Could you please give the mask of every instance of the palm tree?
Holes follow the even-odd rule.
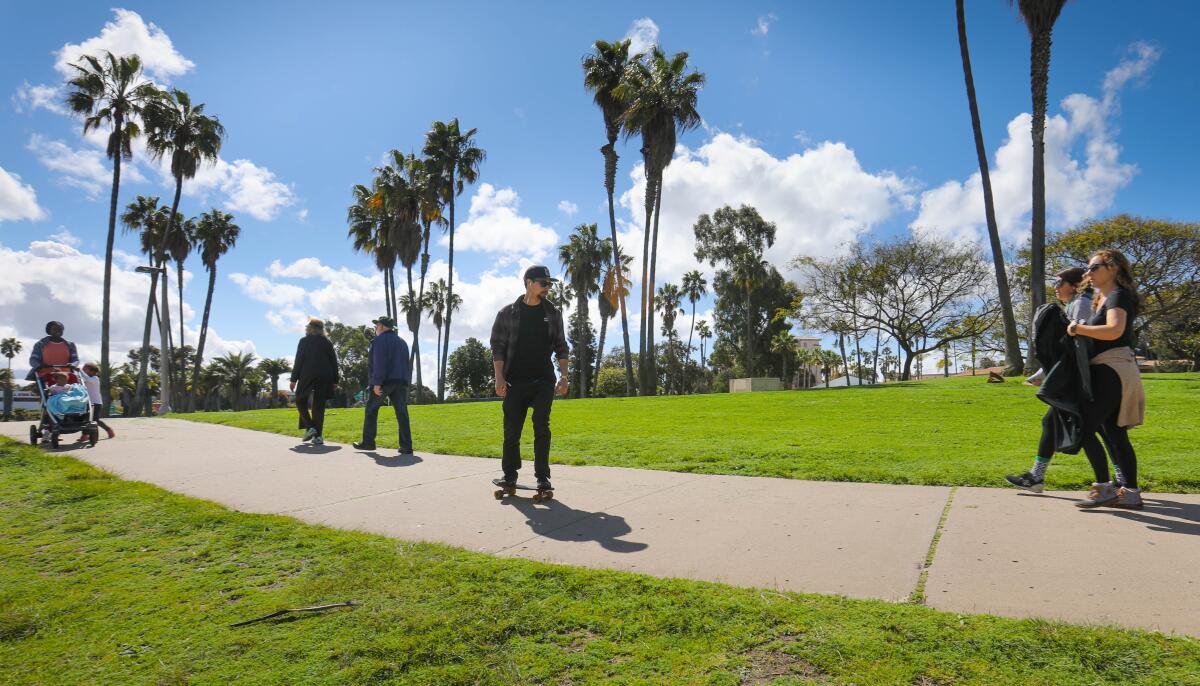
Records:
[[[821,366],[825,381],[826,388],[830,388],[830,383],[832,372],[837,367],[839,362],[844,362],[844,355],[839,355],[838,352],[831,350],[821,350]],[[849,384],[849,379],[847,379],[847,387]]]
[[[771,340],[771,351],[780,355],[782,361],[783,381],[785,389],[790,386],[790,379],[788,373],[788,360],[795,352],[795,341],[792,336],[790,331],[784,330],[778,332]]]
[[[605,128],[607,143],[600,148],[605,164],[605,185],[607,194],[611,236],[612,264],[620,263],[622,253],[618,243],[614,204],[615,182],[618,158],[614,147],[621,130],[621,117],[626,107],[626,101],[615,93],[629,64],[629,48],[632,41],[628,40],[613,42],[598,40],[593,44],[594,52],[583,57],[584,86],[593,96],[594,102],[601,110]],[[633,396],[634,384],[625,297],[623,293],[619,298],[623,338],[626,379],[626,396]],[[603,347],[599,350],[603,358]]]
[[[411,304],[417,302],[417,295],[413,285],[413,268],[421,254],[422,236],[420,198],[410,176],[411,170],[408,159],[396,150],[389,152],[392,162],[376,170],[379,175],[376,185],[377,196],[382,199],[383,227],[387,244],[397,259],[406,269],[408,298]],[[410,307],[406,321],[414,337],[414,343],[420,317],[420,307]],[[393,316],[398,319],[399,309],[396,303],[394,268],[389,270],[392,287]]]
[[[578,357],[577,376],[574,392],[575,397],[586,397],[590,388],[591,363],[588,357],[587,333],[588,319],[588,298],[599,291],[601,274],[606,256],[609,252],[607,239],[599,240],[597,224],[582,224],[576,226],[567,243],[559,247],[559,258],[568,278],[569,285],[575,292],[577,307],[576,319],[578,323],[574,344]]]
[[[437,175],[427,160],[409,154],[405,161],[410,186],[417,201],[421,231],[419,284],[415,302],[424,308],[426,278],[430,262],[429,245],[431,237],[431,227],[435,224],[446,227],[446,222],[442,217],[442,205],[438,191],[439,185]],[[417,378],[419,403],[423,392],[422,370],[419,341],[419,328],[423,318],[418,314],[415,318],[410,320],[410,327],[414,322],[412,356]]]
[[[209,275],[207,290],[194,366],[192,376],[192,386],[194,390],[200,387],[200,376],[213,295],[216,281],[218,260],[234,246],[240,234],[240,227],[233,223],[233,216],[217,209],[213,209],[199,216],[196,225],[194,237],[203,264]]]
[[[552,286],[546,297],[562,310],[565,318],[570,309],[571,294],[567,284],[563,281],[557,281]]]
[[[79,62],[68,65],[75,75],[68,82],[67,106],[73,113],[84,116],[84,134],[109,123],[112,127],[107,141],[106,155],[113,163],[113,177],[110,200],[102,299],[100,377],[102,397],[110,397],[110,327],[112,259],[115,236],[122,160],[132,159],[132,142],[141,132],[137,120],[146,105],[162,95],[154,85],[143,78],[141,60],[135,54],[118,57],[107,51],[101,56],[82,55]]]
[[[391,283],[388,277],[389,269],[393,268],[396,260],[395,252],[387,245],[383,209],[383,200],[376,183],[373,189],[358,183],[351,189],[354,201],[347,211],[348,235],[352,240],[354,250],[371,256],[383,279],[385,310],[386,314],[393,317]]]
[[[622,251],[617,251],[620,269],[615,269],[611,260],[605,260],[604,273],[598,299],[598,309],[601,319],[601,329],[593,384],[594,388],[598,383],[598,378],[604,357],[604,344],[606,339],[607,321],[615,316],[628,295],[630,282],[629,277],[631,263],[633,258]],[[627,387],[627,394],[632,395],[632,370],[628,368],[626,377]],[[628,342],[627,331],[624,339]],[[610,239],[605,239],[606,245]],[[624,359],[629,362],[629,356]]]
[[[643,260],[641,347],[639,357],[643,393],[655,394],[656,378],[654,348],[654,291],[659,217],[661,210],[662,178],[665,169],[671,162],[678,133],[693,129],[702,122],[696,107],[698,94],[705,81],[705,76],[698,72],[687,73],[688,52],[679,52],[669,58],[656,46],[646,60],[631,60],[621,83],[613,93],[628,104],[621,120],[627,135],[641,133],[643,141],[642,151],[646,166],[646,215]],[[651,236],[651,217],[653,213],[653,232]]]
[[[292,370],[290,363],[285,358],[269,358],[261,360],[257,366],[259,370],[269,378],[271,383],[272,393],[270,401],[270,407],[274,408],[278,399],[279,391],[278,381],[280,376],[289,372]]]
[[[439,184],[440,198],[449,206],[449,234],[447,304],[453,303],[455,215],[455,198],[463,192],[465,184],[477,181],[479,168],[487,154],[480,148],[474,146],[475,129],[461,133],[457,117],[447,123],[435,121],[426,135],[423,153],[429,160],[429,164],[436,173]],[[439,369],[438,390],[439,401],[444,400],[445,388],[445,366],[447,361],[452,317],[452,308],[445,312],[445,338],[441,355],[441,365]]]
[[[0,354],[2,354],[7,358],[8,366],[6,370],[7,374],[3,387],[4,396],[3,403],[3,413],[6,420],[11,417],[12,409],[12,384],[13,378],[11,366],[11,361],[22,349],[22,344],[15,338],[10,337],[0,340]]]
[[[675,322],[678,314],[685,313],[681,306],[684,296],[679,287],[671,283],[665,283],[657,290],[656,305],[662,315],[662,332],[669,343],[676,341],[678,337],[675,327]],[[678,356],[670,355],[667,358],[669,364],[673,366]],[[685,389],[677,387],[676,392],[682,394]],[[678,380],[679,376],[673,376]],[[664,388],[665,392],[670,389]]]
[[[239,400],[243,400],[243,393],[252,382],[252,373],[254,372],[256,359],[253,353],[232,352],[213,360],[219,375],[223,386],[227,388],[230,394],[230,404],[232,409],[238,410]]]
[[[1030,52],[1032,115],[1031,135],[1033,148],[1031,242],[1030,249],[1030,312],[1034,313],[1045,301],[1045,183],[1044,166],[1045,146],[1044,139],[1052,33],[1054,25],[1067,0],[1015,0],[1030,35]],[[1029,345],[1030,365],[1033,360],[1033,346]]]
[[[435,350],[435,368],[439,377],[441,368],[440,359],[442,347],[441,342],[442,329],[446,298],[445,280],[440,278],[430,284],[430,289],[426,296],[423,306],[430,316],[437,332],[437,346]]]
[[[1008,373],[1016,375],[1023,371],[1023,363],[1004,258],[1000,241],[995,213],[988,159],[982,131],[970,60],[965,19],[964,0],[956,0],[958,36],[972,126],[983,191],[985,215],[1002,316]]]
[[[693,270],[684,274],[682,278],[682,291],[692,308],[691,324],[689,328],[688,352],[689,356],[692,349],[692,341],[695,325],[696,304],[707,292],[707,282],[701,273],[697,270]]]
[[[707,339],[711,338],[713,334],[705,320],[696,321],[696,334],[700,341],[700,363],[702,368],[706,366],[706,354],[705,343]]]
[[[757,258],[751,251],[744,251],[739,257],[735,258],[731,272],[733,279],[742,289],[745,296],[744,314],[745,324],[745,330],[743,344],[743,352],[745,360],[745,371],[748,377],[753,377],[753,350],[752,307],[751,298],[753,293],[763,282],[769,272],[769,263],[764,259]]]
[[[144,117],[148,129],[147,148],[156,161],[170,155],[170,170],[175,182],[175,191],[170,214],[171,231],[162,237],[164,250],[183,219],[177,214],[184,180],[194,178],[203,162],[216,162],[226,133],[218,118],[204,114],[204,103],[193,106],[188,92],[173,88],[169,93],[155,100],[145,108]],[[170,411],[169,405],[171,372],[169,363],[164,361],[163,382],[164,413]],[[169,309],[167,302],[167,289],[163,289],[162,300],[163,329],[170,332]],[[163,350],[170,348],[164,336]],[[171,359],[169,354],[163,360]]]
[[[149,415],[148,399],[144,394],[146,387],[149,361],[150,337],[154,318],[158,277],[161,272],[165,277],[165,269],[161,269],[167,255],[161,248],[163,235],[167,233],[168,219],[167,208],[159,206],[159,198],[155,196],[140,196],[133,202],[129,203],[120,217],[124,231],[138,231],[142,253],[148,256],[152,267],[150,289],[147,303],[136,390],[134,396],[135,401],[141,404],[140,409]]]

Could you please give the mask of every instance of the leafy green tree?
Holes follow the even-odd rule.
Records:
[[[474,144],[475,128],[461,133],[459,122],[457,117],[449,122],[434,121],[426,136],[423,152],[439,183],[438,194],[442,201],[449,209],[448,275],[446,303],[454,303],[453,282],[454,271],[455,207],[455,198],[462,193],[466,184],[476,182],[480,166],[486,158],[486,152]],[[442,351],[442,365],[439,376],[438,399],[444,401],[446,359],[448,355],[453,308],[445,310],[445,338]]]
[[[689,328],[689,335],[687,347],[690,352],[692,346],[692,341],[695,330],[696,303],[707,294],[707,281],[699,270],[691,270],[683,275],[681,284],[683,294],[691,305],[691,322]]]
[[[1044,141],[1052,35],[1053,28],[1067,0],[1014,0],[1030,35],[1030,61],[1032,108],[1031,136],[1033,149],[1032,192],[1030,298],[1031,314],[1045,302],[1045,145]],[[1032,361],[1033,349],[1029,345],[1029,356]]]
[[[657,375],[655,370],[654,335],[654,304],[659,217],[661,210],[662,181],[665,170],[672,160],[678,133],[687,131],[699,126],[702,120],[696,108],[699,93],[705,82],[704,74],[688,70],[688,52],[679,52],[668,58],[657,46],[647,56],[630,60],[623,79],[612,93],[627,105],[621,121],[627,136],[640,134],[643,142],[642,151],[646,172],[646,186],[643,261],[639,366],[642,377],[642,394],[656,393]]]
[[[291,364],[285,358],[268,358],[260,361],[257,368],[270,379],[271,389],[270,407],[274,408],[279,397],[279,377],[292,371]]]
[[[106,246],[102,301],[100,379],[102,397],[110,397],[110,361],[109,357],[112,259],[115,236],[122,161],[132,159],[132,141],[142,133],[137,121],[146,105],[161,97],[161,92],[143,77],[141,59],[136,55],[116,56],[106,50],[101,56],[81,55],[78,62],[69,65],[73,75],[68,81],[67,105],[71,112],[84,118],[84,134],[107,125],[111,126],[106,146],[106,156],[113,162],[113,172]]]
[[[671,283],[666,283],[658,289],[656,303],[662,318],[661,322],[662,332],[668,343],[678,340],[675,324],[678,315],[685,312],[681,307],[683,295],[679,287]],[[673,366],[668,370],[664,370],[664,376],[668,376],[674,379],[680,377],[679,370],[675,368],[683,366],[680,360],[674,355],[666,355],[665,360]],[[674,385],[663,385],[664,390],[668,391],[674,388],[677,392],[682,393],[684,384],[681,382]]]
[[[494,370],[490,352],[477,338],[470,337],[450,354],[448,368],[448,382],[453,394],[459,397],[479,398],[492,397],[495,389]]]
[[[1024,368],[1007,272],[996,219],[988,159],[983,135],[970,60],[965,18],[964,0],[956,0],[957,30],[974,140],[981,177],[986,222],[1003,328],[1004,349],[1008,366],[1006,373],[1010,375],[1020,374]]]
[[[232,215],[214,208],[208,212],[201,214],[197,221],[194,238],[203,265],[208,273],[208,281],[200,331],[192,375],[192,385],[194,389],[200,387],[200,376],[217,273],[217,264],[220,258],[235,246],[240,234],[240,227],[234,223]]]
[[[326,333],[334,347],[338,361],[341,393],[344,406],[352,404],[354,395],[366,388],[368,380],[368,358],[370,345],[376,333],[372,326],[351,326],[336,321],[326,324]]]
[[[622,264],[624,255],[618,243],[614,204],[615,183],[618,161],[615,144],[620,133],[627,102],[617,94],[630,60],[629,50],[631,41],[627,40],[609,42],[598,40],[593,43],[593,52],[585,56],[582,61],[585,88],[593,94],[595,104],[601,109],[605,128],[607,143],[600,148],[605,164],[605,181],[610,225],[612,258],[609,264]],[[616,298],[621,317],[624,351],[624,366],[627,386],[625,395],[632,395],[634,386],[633,371],[626,307],[627,287],[617,294]]]

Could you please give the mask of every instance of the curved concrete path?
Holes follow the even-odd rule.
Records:
[[[679,473],[606,467],[553,466],[556,500],[535,506],[527,497],[496,502],[489,479],[498,475],[498,460],[422,453],[401,458],[392,449],[366,453],[338,443],[315,447],[285,436],[214,425],[159,418],[113,420],[119,438],[66,452],[119,475],[249,512],[289,515],[308,522],[414,540],[434,541],[498,555],[776,589],[900,601],[916,598],[938,609],[1118,625],[1200,636],[1200,495],[1149,494],[1145,511],[1078,511],[1070,504],[1079,494],[1048,493],[1040,497],[1002,489],[880,485]],[[27,441],[26,423],[0,423],[0,433]]]

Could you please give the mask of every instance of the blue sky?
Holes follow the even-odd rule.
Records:
[[[829,255],[850,239],[906,231],[914,224],[950,239],[977,237],[982,221],[952,2],[933,3],[460,3],[450,23],[439,6],[389,3],[129,3],[116,10],[97,3],[4,3],[0,36],[0,205],[0,335],[35,340],[46,318],[61,318],[89,356],[98,353],[99,279],[108,201],[107,163],[74,119],[54,111],[64,49],[139,49],[155,79],[188,91],[229,130],[220,165],[186,186],[181,210],[191,216],[215,206],[234,213],[244,232],[237,249],[221,262],[213,315],[214,352],[252,347],[261,356],[289,355],[306,314],[359,322],[383,308],[369,263],[345,240],[345,210],[353,183],[366,182],[387,149],[418,150],[431,120],[458,117],[488,153],[478,184],[460,196],[457,272],[465,302],[452,337],[485,336],[496,307],[520,293],[519,270],[535,260],[554,264],[554,248],[578,222],[606,223],[600,147],[604,141],[600,115],[581,86],[579,60],[596,38],[656,41],[669,52],[684,50],[709,79],[698,104],[705,126],[683,136],[665,182],[660,274],[672,280],[691,265],[691,225],[700,212],[749,201],[780,226],[780,241],[769,256],[780,267],[798,253]],[[1194,221],[1196,176],[1188,145],[1200,94],[1196,72],[1200,51],[1189,34],[1200,14],[1193,3],[1069,2],[1056,27],[1050,86],[1050,221],[1053,228],[1117,211]],[[1019,244],[1028,221],[1028,36],[1015,10],[1001,0],[968,1],[968,22],[975,76],[1006,242]],[[117,280],[114,348],[120,354],[139,337],[146,279],[128,271],[136,259],[123,257]],[[620,149],[618,217],[632,252],[640,251],[640,174],[636,139]],[[171,194],[157,166],[142,155],[121,187],[121,206],[138,194]],[[185,296],[189,343],[193,344],[207,276],[193,259]],[[118,249],[136,252],[134,236],[118,236]]]

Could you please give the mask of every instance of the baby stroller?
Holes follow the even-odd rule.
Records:
[[[42,410],[39,424],[30,426],[30,444],[36,446],[42,439],[48,439],[51,447],[58,448],[61,434],[82,433],[89,445],[94,446],[99,438],[99,427],[92,416],[92,405],[87,399],[87,391],[83,385],[77,368],[70,366],[44,366],[35,371],[35,377]],[[79,386],[63,393],[76,395],[82,390],[82,403],[75,396],[62,403],[67,410],[59,416],[48,408],[49,397],[48,390],[53,383],[54,373],[64,373],[67,377],[67,386]]]

